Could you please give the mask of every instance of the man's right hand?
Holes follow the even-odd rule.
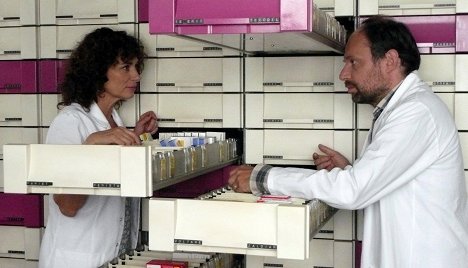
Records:
[[[318,170],[325,169],[329,171],[336,167],[343,169],[348,165],[350,165],[350,163],[343,155],[336,151],[328,147],[321,144],[318,145],[319,150],[325,154],[326,155],[319,155],[318,153],[314,153],[313,155],[313,159],[315,164],[316,165]]]

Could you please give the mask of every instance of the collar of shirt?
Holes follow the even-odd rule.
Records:
[[[96,119],[96,122],[100,125],[108,129],[110,129],[110,125],[108,121],[96,102],[93,102],[90,106],[89,111],[90,109],[89,114]],[[114,120],[118,126],[122,126],[123,124],[115,109],[113,107],[112,114]]]
[[[405,80],[401,80],[376,106],[373,111],[374,120],[376,120],[378,117],[388,104],[391,99],[396,91],[402,83]]]

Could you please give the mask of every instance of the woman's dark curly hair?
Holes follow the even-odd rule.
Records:
[[[145,57],[144,48],[140,41],[136,38],[127,34],[125,31],[117,31],[104,27],[95,30],[85,36],[72,53],[69,59],[67,69],[63,83],[60,84],[59,89],[62,94],[62,101],[57,105],[60,107],[66,106],[76,102],[88,110],[93,101],[96,102],[98,97],[104,90],[104,83],[108,80],[106,75],[109,68],[120,60],[127,63],[135,58],[137,59],[137,69],[140,74],[143,69],[143,61]]]

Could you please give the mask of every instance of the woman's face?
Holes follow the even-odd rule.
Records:
[[[137,70],[137,66],[136,65],[138,61],[136,58],[133,59],[128,62],[124,62],[119,58],[116,64],[113,65],[108,69],[107,74],[108,81],[104,85],[104,92],[103,94],[105,98],[115,100],[116,102],[120,100],[127,100],[133,97],[138,83],[140,79],[140,76]]]

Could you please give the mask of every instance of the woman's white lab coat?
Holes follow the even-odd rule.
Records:
[[[39,268],[96,268],[117,256],[120,244],[124,224],[125,208],[125,199],[117,196],[89,196],[85,204],[74,217],[67,217],[62,214],[51,196],[49,200],[49,212],[47,224],[40,251]],[[47,143],[58,144],[82,144],[89,135],[95,132],[110,129],[110,125],[98,106],[94,103],[90,106],[90,111],[85,111],[79,104],[73,104],[64,108],[54,120],[48,132]],[[122,120],[114,109],[113,117],[118,126],[123,126]],[[136,246],[137,229],[131,231],[132,247]],[[136,198],[132,203],[132,208],[139,214],[139,202]],[[134,222],[133,226],[138,226],[138,222]]]
[[[451,115],[445,105],[415,73],[411,73],[406,78],[396,92],[374,125],[372,144],[366,141],[360,157],[352,165],[343,170],[336,168],[328,172],[324,170],[316,171],[292,168],[270,168],[267,179],[267,188],[273,194],[283,194],[311,199],[318,198],[337,208],[348,209],[364,209],[364,235],[363,240],[362,267],[389,268],[429,268],[434,267],[449,268],[468,268],[468,208],[462,155],[457,130]]]

